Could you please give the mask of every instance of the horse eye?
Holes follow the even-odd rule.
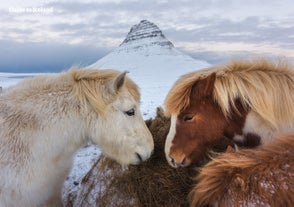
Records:
[[[193,118],[193,116],[185,116],[184,119],[185,122],[191,121]]]
[[[131,110],[125,111],[126,116],[127,115],[130,116],[134,116],[135,114],[135,110],[133,109],[129,109]]]

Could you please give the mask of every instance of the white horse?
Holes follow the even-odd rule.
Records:
[[[85,145],[89,140],[101,147],[102,151],[107,155],[123,165],[137,164],[149,158],[154,148],[152,136],[145,124],[139,109],[140,96],[137,85],[122,73],[112,70],[71,69],[67,72],[55,75],[46,75],[27,79],[3,91],[0,96],[0,207],[19,207],[62,206],[61,193],[63,183],[71,168],[73,155],[79,147]]]

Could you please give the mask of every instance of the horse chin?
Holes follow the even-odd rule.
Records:
[[[124,167],[130,165],[138,165],[150,158],[151,154],[152,154],[152,150],[147,151],[133,152],[131,153],[117,154],[114,158],[113,154],[107,154],[105,153],[107,156],[113,159],[117,162],[122,166]]]

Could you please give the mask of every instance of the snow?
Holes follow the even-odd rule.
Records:
[[[4,73],[0,72],[0,85],[2,88],[6,88],[14,84],[15,84],[21,80],[25,78],[27,78],[35,76],[41,74],[39,73]]]

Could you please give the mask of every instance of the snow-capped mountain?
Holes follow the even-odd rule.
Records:
[[[110,53],[88,67],[100,69],[115,69],[123,71],[126,70],[130,72],[129,75],[139,86],[139,87],[144,89],[142,92],[142,108],[146,118],[154,115],[156,107],[162,105],[165,97],[168,91],[179,76],[191,71],[210,66],[207,62],[197,60],[181,52],[174,47],[173,43],[168,40],[160,29],[153,23],[143,19],[139,24],[134,25],[130,30],[123,42],[115,49]]]
[[[174,47],[172,43],[168,40],[167,40],[162,32],[155,24],[150,22],[146,20],[142,20],[139,24],[133,26],[125,39],[120,46],[120,49],[126,49],[131,50],[153,45],[156,45],[169,48]],[[146,41],[144,43],[144,40],[148,40]]]

